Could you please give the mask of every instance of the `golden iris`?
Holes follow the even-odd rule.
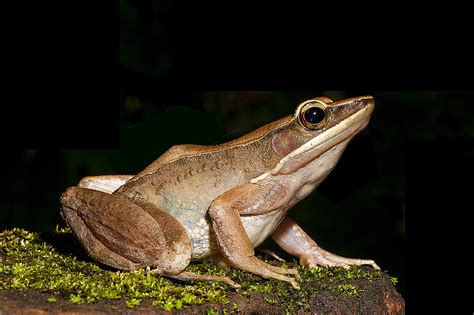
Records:
[[[322,127],[326,124],[328,116],[327,108],[322,104],[318,102],[311,102],[304,105],[301,109],[299,115],[299,122],[305,127],[309,129],[317,129]]]

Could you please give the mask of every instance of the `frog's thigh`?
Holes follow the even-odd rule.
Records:
[[[84,246],[89,255],[96,260],[116,268],[130,270],[145,266],[149,266],[164,274],[176,274],[183,270],[188,264],[191,258],[191,243],[185,230],[179,222],[163,210],[148,204],[135,204],[122,197],[84,188],[71,187],[61,196],[61,212],[64,219]]]
[[[133,177],[133,175],[104,175],[100,176],[89,176],[82,178],[78,184],[78,187],[87,188],[96,190],[108,193],[112,193],[121,186],[125,184],[127,181]]]

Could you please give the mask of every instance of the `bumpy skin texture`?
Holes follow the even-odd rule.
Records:
[[[178,273],[184,269],[190,261],[191,253],[191,244],[184,227],[167,213],[149,204],[134,204],[120,197],[85,188],[71,187],[63,195],[61,199],[63,205],[62,214],[69,226],[75,227],[73,231],[79,239],[83,240],[84,247],[90,256],[103,263],[117,268],[131,270],[146,266],[152,266],[161,272],[173,274]]]
[[[295,278],[287,275],[297,275],[296,271],[272,266],[256,259],[253,249],[275,231],[274,238],[285,250],[299,257],[304,265],[342,265],[367,263],[377,266],[372,261],[347,259],[324,251],[295,223],[285,217],[290,208],[314,190],[334,167],[350,140],[368,124],[373,107],[372,97],[360,97],[333,103],[325,97],[302,103],[293,116],[288,116],[265,126],[236,140],[216,146],[180,145],[173,147],[136,176],[124,175],[83,178],[78,187],[69,188],[61,198],[63,216],[89,254],[97,260],[120,269],[134,269],[145,266],[154,267],[154,273],[166,274],[182,279],[200,279],[198,275],[182,272],[191,259],[214,259],[224,261],[233,266],[262,276],[286,281],[298,288]],[[302,126],[298,120],[302,106],[310,101],[325,105],[326,121],[321,128],[310,130]],[[219,280],[235,285],[229,278],[200,278],[204,280]]]

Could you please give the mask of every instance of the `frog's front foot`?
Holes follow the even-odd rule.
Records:
[[[311,267],[321,266],[326,267],[332,267],[336,266],[341,267],[348,268],[352,265],[371,265],[375,269],[380,270],[380,268],[373,260],[363,259],[348,258],[339,256],[329,252],[318,247],[314,248],[300,256],[300,265]]]
[[[372,260],[347,258],[336,255],[325,250],[319,247],[315,241],[295,222],[290,217],[286,217],[272,235],[272,238],[277,242],[280,247],[290,254],[300,258],[300,265],[311,267],[321,266],[328,267],[338,266],[348,268],[352,265],[369,265],[378,270],[381,268]]]

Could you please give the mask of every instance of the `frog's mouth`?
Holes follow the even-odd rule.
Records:
[[[285,166],[293,160],[303,159],[304,160],[313,160],[338,144],[352,138],[367,126],[374,108],[374,102],[372,96],[361,96],[327,104],[331,117],[332,124],[325,127],[325,130],[301,146],[289,153],[279,161],[279,163],[271,170],[251,180],[251,182],[256,182],[270,175],[282,174],[286,173]]]

